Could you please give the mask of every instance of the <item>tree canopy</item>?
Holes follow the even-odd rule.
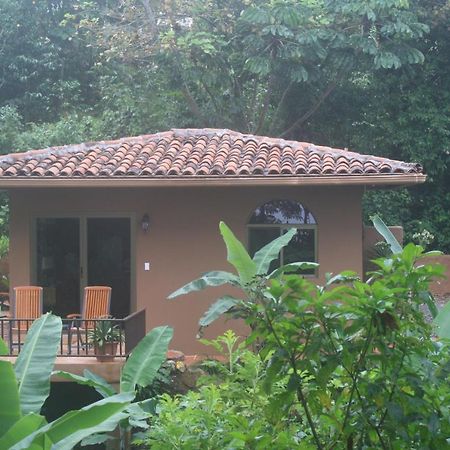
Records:
[[[361,152],[420,162],[428,175],[427,184],[413,189],[368,193],[366,200],[366,213],[379,212],[387,222],[404,224],[409,236],[425,228],[435,234],[435,246],[450,252],[450,202],[448,166],[450,161],[450,70],[450,5],[448,0],[154,0],[48,0],[40,2],[29,0],[0,0],[0,148],[3,153],[53,145],[154,132],[175,127],[217,127],[355,149]]]

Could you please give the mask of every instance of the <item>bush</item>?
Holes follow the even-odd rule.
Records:
[[[260,357],[249,350],[235,346],[237,338],[231,331],[211,343],[217,347],[221,343],[231,344],[225,356],[227,365],[216,361],[208,361],[202,367],[211,374],[199,380],[200,386],[198,391],[172,397],[166,394],[162,396],[158,409],[159,413],[152,423],[151,430],[145,442],[152,449],[235,449],[242,448],[267,449],[271,448],[282,449],[297,449],[302,438],[293,415],[291,419],[283,414],[275,414],[270,408],[270,399],[264,391],[264,384],[266,364]],[[285,382],[279,382],[274,390],[279,394],[285,390]],[[292,407],[293,414],[296,408]]]
[[[450,391],[449,387],[450,357],[448,342],[435,340],[432,327],[425,319],[422,310],[424,303],[434,312],[435,307],[428,291],[430,281],[444,272],[440,265],[421,265],[419,260],[436,252],[424,253],[422,247],[410,244],[403,249],[388,239],[394,253],[375,260],[376,270],[368,274],[366,283],[354,273],[348,272],[328,277],[325,286],[318,286],[309,280],[288,272],[297,269],[298,265],[285,266],[268,275],[261,268],[267,270],[280,248],[289,242],[287,234],[262,249],[251,259],[242,245],[225,225],[221,223],[221,229],[228,251],[228,260],[236,269],[237,275],[221,272],[211,272],[178,290],[173,296],[214,285],[229,283],[244,290],[241,298],[221,297],[199,321],[203,326],[224,313],[245,319],[251,331],[247,342],[260,358],[255,405],[242,410],[247,388],[255,378],[254,374],[235,379],[231,397],[229,381],[217,386],[214,381],[197,393],[171,400],[166,397],[150,441],[154,445],[159,432],[179,437],[177,442],[167,440],[165,448],[282,448],[353,449],[441,449],[450,447]],[[293,439],[277,443],[270,441],[281,430]],[[238,445],[227,439],[241,435],[243,429],[248,431],[241,436],[252,436],[253,440],[242,438]],[[251,421],[241,422],[233,417],[245,417],[249,409]],[[183,436],[181,424],[185,424],[188,430]],[[205,438],[211,445],[200,447]],[[187,433],[190,437],[186,444],[182,439]],[[197,420],[207,428],[196,426]]]

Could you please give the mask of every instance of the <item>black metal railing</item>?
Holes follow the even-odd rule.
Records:
[[[126,357],[145,335],[145,310],[140,310],[122,319],[105,318],[99,319],[62,319],[63,324],[59,348],[58,356],[75,357],[90,357],[104,354],[109,355],[113,353],[117,356]],[[3,317],[0,321],[0,336],[8,346],[10,356],[18,356],[34,319],[18,319]],[[112,346],[100,346],[98,341],[105,337],[108,343],[112,335],[114,336]]]

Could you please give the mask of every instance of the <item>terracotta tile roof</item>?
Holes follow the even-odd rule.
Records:
[[[301,142],[249,135],[227,130],[201,129],[175,129],[167,132],[109,141],[64,146],[7,155],[0,158],[0,178],[94,178],[107,179],[124,177],[131,178],[197,178],[281,177],[354,176],[422,174],[421,165],[409,163]]]

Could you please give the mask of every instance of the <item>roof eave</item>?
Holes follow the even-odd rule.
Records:
[[[67,188],[78,188],[143,187],[192,187],[215,186],[327,186],[342,185],[346,186],[357,185],[370,187],[385,186],[405,186],[419,184],[425,182],[426,174],[408,174],[339,175],[317,176],[302,176],[282,175],[251,177],[210,177],[206,176],[186,177],[159,177],[145,178],[141,177],[79,178],[11,177],[0,177],[0,189],[31,188],[48,188],[52,187]]]

